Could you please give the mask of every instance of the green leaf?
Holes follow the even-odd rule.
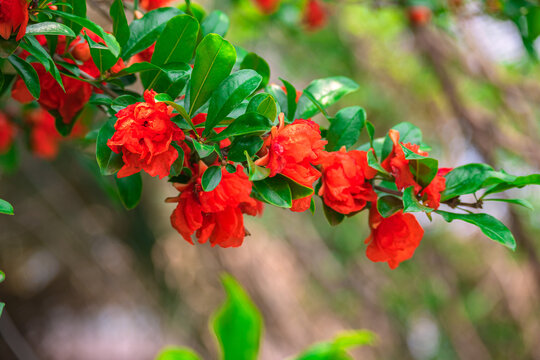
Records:
[[[0,154],[0,169],[3,174],[10,174],[14,173],[17,169],[19,161],[19,154],[15,142],[4,154]]]
[[[431,158],[422,158],[424,159],[413,160],[409,160],[409,168],[416,182],[424,188],[428,186],[437,174],[438,170],[438,160]]]
[[[199,141],[193,141],[193,144],[196,151],[199,154],[200,158],[205,158],[211,155],[215,152],[216,148],[212,145],[203,144],[198,142]]]
[[[373,148],[374,146],[373,142],[374,138],[375,130],[374,126],[371,122],[366,120],[365,127],[366,125],[366,130],[368,134],[369,138],[370,147]]]
[[[116,182],[119,192],[120,198],[124,206],[128,209],[133,209],[139,202],[141,197],[142,191],[142,179],[140,173],[136,173],[132,175],[127,177],[120,177],[122,178],[115,177]]]
[[[236,54],[234,47],[220,36],[216,34],[208,34],[201,42],[197,48],[196,52],[195,61],[190,83],[189,96],[189,116],[194,115],[196,110],[206,103],[214,91],[219,85],[230,73],[235,62]]]
[[[118,58],[112,54],[112,53],[104,44],[98,43],[93,40],[87,35],[86,31],[82,31],[84,32],[84,36],[89,46],[92,59],[99,71],[102,74],[116,64]]]
[[[219,10],[215,10],[206,17],[201,24],[201,28],[203,36],[206,36],[211,33],[217,34],[223,37],[225,36],[229,28],[230,21],[226,14]]]
[[[118,57],[120,53],[120,46],[116,39],[113,35],[107,33],[99,26],[93,22],[85,18],[64,12],[58,11],[54,11],[55,15],[62,17],[67,20],[77,24],[88,29],[93,32],[104,40],[108,48],[114,57]],[[78,0],[77,0],[77,2],[83,2]],[[79,32],[74,30],[77,34]]]
[[[292,195],[291,190],[287,182],[282,179],[274,177],[269,177],[265,179],[260,181],[253,181],[253,188],[256,192],[258,196],[261,200],[278,207],[289,208],[292,206]]]
[[[114,126],[116,118],[111,118],[110,120],[104,123],[99,132],[96,142],[96,159],[102,175],[111,175],[115,173],[123,166],[122,155],[114,153],[107,145],[107,141],[112,137],[115,131]]]
[[[270,78],[270,68],[267,62],[261,57],[254,53],[248,53],[241,62],[240,69],[252,69],[256,71],[262,77],[262,81],[258,89],[265,87],[268,83]]]
[[[247,107],[246,112],[255,112],[260,114],[268,118],[271,122],[275,120],[277,116],[277,108],[276,103],[272,95],[265,93],[260,93],[253,96],[249,102]]]
[[[504,191],[511,188],[521,188],[528,185],[540,185],[540,174],[531,174],[533,175],[519,176],[516,177],[510,181],[503,182],[498,184],[491,187],[484,193],[482,197],[486,196],[486,195],[499,192]],[[483,186],[484,188],[484,183]]]
[[[240,284],[231,275],[226,275],[222,277],[222,283],[227,294],[227,299],[214,316],[212,322],[212,327],[221,347],[223,360],[256,360],[258,355],[263,325],[263,320],[259,311]]]
[[[345,215],[338,212],[334,210],[325,204],[323,199],[323,208],[324,214],[328,222],[331,226],[336,226],[340,224],[344,219]]]
[[[27,51],[39,61],[44,67],[53,77],[61,87],[65,91],[64,87],[60,73],[55,63],[49,53],[44,49],[36,38],[32,36],[25,36],[24,41],[20,43],[20,47]]]
[[[481,213],[477,214],[460,214],[437,210],[435,212],[442,216],[446,222],[450,222],[454,220],[461,220],[472,224],[478,226],[483,233],[489,238],[498,242],[514,251],[516,247],[516,242],[511,232],[502,222],[490,215]]]
[[[349,78],[338,76],[314,80],[308,85],[304,91],[309,91],[320,104],[325,108],[333,104],[346,95],[358,89],[359,85]],[[298,101],[298,105],[294,117],[296,119],[306,119],[315,115],[318,111],[317,107],[309,99],[304,93]]]
[[[290,83],[284,79],[280,78],[286,90],[285,92],[287,101],[287,105],[285,113],[286,118],[291,122],[295,119],[294,115],[296,111],[297,106],[296,97],[297,95],[295,87]]]
[[[489,175],[493,168],[485,164],[468,164],[463,166],[457,167],[445,175],[446,181],[446,187],[441,196],[441,200],[442,202],[460,195],[473,193],[480,189],[485,180],[489,177]]]
[[[2,283],[5,279],[5,274],[1,269],[0,271],[0,283]]]
[[[378,198],[377,203],[377,209],[380,214],[383,218],[387,218],[391,216],[397,212],[403,209],[403,201],[399,198],[395,196],[390,195],[386,195]]]
[[[5,305],[4,303],[0,302],[0,317],[2,315],[3,309]]]
[[[70,37],[76,37],[76,35],[71,28],[63,24],[55,22],[39,22],[41,23],[32,24],[27,26],[25,36],[46,35],[62,35]]]
[[[61,2],[64,4],[61,8],[67,13],[70,13],[79,17],[86,18],[87,9],[86,8],[86,1],[72,0],[65,0]],[[65,23],[73,30],[75,34],[79,34],[83,26],[71,20],[69,20]]]
[[[130,29],[130,37],[126,44],[122,49],[122,58],[127,59],[151,46],[156,40],[159,34],[163,31],[166,26],[168,21],[172,18],[183,13],[181,10],[170,7],[164,7],[148,12],[140,19],[132,21],[129,27]]]
[[[13,215],[14,215],[14,210],[12,205],[8,202],[2,199],[0,199],[0,214]],[[3,276],[2,279],[1,278],[0,283],[3,279]],[[3,275],[3,274],[4,273],[0,274]]]
[[[294,200],[304,198],[310,196],[314,194],[314,189],[310,187],[306,186],[303,185],[297,182],[290,178],[280,174],[278,174],[274,177],[280,178],[287,182],[288,183],[291,190],[292,198]]]
[[[534,211],[534,208],[532,204],[528,201],[524,199],[516,199],[496,198],[490,198],[488,199],[483,199],[483,201],[492,201],[505,202],[513,204],[520,205],[524,207]]]
[[[231,144],[227,155],[227,159],[231,161],[237,162],[241,162],[245,161],[245,156],[244,151],[248,152],[249,157],[253,157],[261,148],[263,144],[263,139],[259,136],[238,136],[240,137],[235,137]]]
[[[113,100],[111,106],[112,109],[117,112],[125,108],[130,105],[137,103],[139,99],[131,95],[121,95]]]
[[[248,168],[248,179],[251,181],[259,181],[264,179],[268,177],[271,171],[267,168],[256,165],[255,164],[252,159],[249,155],[247,151],[244,151],[244,155],[247,160]]]
[[[372,149],[367,150],[367,156],[368,166],[386,175],[390,175],[381,165],[377,160]]]
[[[405,145],[401,144],[400,145],[401,147],[404,152],[405,156],[405,159],[410,160],[418,160],[425,159],[428,157],[416,153],[413,151],[407,148]]]
[[[169,347],[162,350],[156,358],[155,360],[200,360],[199,356],[191,350],[187,348]]]
[[[392,127],[393,130],[397,130],[400,134],[399,141],[401,143],[408,144],[406,143],[416,144],[420,144],[422,140],[422,133],[420,129],[414,125],[408,122],[402,122]],[[391,152],[393,148],[393,143],[388,134],[387,134],[384,139],[381,158],[382,160],[386,159]]]
[[[297,357],[293,360],[352,360],[352,357],[346,353],[346,350],[352,347],[371,345],[375,344],[376,336],[372,332],[365,330],[351,330],[353,331],[348,331],[338,334],[333,341],[317,343]]]
[[[422,204],[418,200],[414,192],[414,187],[410,186],[404,190],[403,195],[403,213],[422,212],[430,213],[435,210]]]
[[[202,176],[201,180],[201,184],[204,191],[208,192],[214,190],[219,184],[221,180],[222,176],[222,171],[220,166],[209,166],[205,171]]]
[[[120,46],[120,47],[124,47],[128,41],[130,37],[130,30],[126,16],[125,11],[122,0],[114,0],[110,8],[109,13],[113,21],[113,34],[116,38]]]
[[[224,130],[218,134],[214,134],[210,135],[208,139],[212,141],[220,141],[227,138],[234,136],[246,135],[251,134],[256,134],[260,135],[264,133],[271,129],[272,124],[269,119],[259,114],[255,113],[246,113],[235,120]]]
[[[21,58],[15,55],[9,55],[8,60],[12,65],[25,83],[30,93],[35,99],[39,99],[41,90],[40,85],[39,78],[34,68],[27,62]]]
[[[196,19],[188,15],[178,15],[170,19],[157,41],[155,47],[151,62],[156,65],[162,67],[169,64],[176,63],[188,64],[191,60],[197,43],[197,38],[199,31],[199,25]],[[150,71],[141,75],[141,79],[146,88],[151,88],[158,92],[166,92],[167,88],[172,86],[169,79],[159,79],[166,75],[156,71]],[[182,67],[183,71],[190,70]],[[179,94],[174,94],[173,98]]]
[[[205,130],[202,136],[207,136],[212,129],[246,98],[254,92],[258,87],[262,80],[261,76],[253,70],[241,70],[228,76],[213,93],[210,99],[208,114],[205,125]]]
[[[332,121],[328,130],[327,137],[328,142],[327,147],[327,151],[334,151],[338,150],[344,145],[348,150],[357,142],[361,131],[365,124],[366,118],[366,114],[364,109],[358,106],[354,106],[345,108],[339,111],[332,120]]]

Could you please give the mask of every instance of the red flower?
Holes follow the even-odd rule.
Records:
[[[0,154],[4,154],[10,149],[15,137],[17,130],[14,124],[11,123],[6,115],[0,112]]]
[[[401,262],[409,259],[412,257],[422,238],[424,231],[413,214],[404,214],[400,211],[387,218],[383,218],[378,212],[374,204],[370,210],[369,222],[371,230],[371,235],[364,241],[369,244],[365,252],[367,256],[371,261],[378,262],[388,262],[390,269],[395,269]]]
[[[143,93],[145,102],[135,103],[119,111],[116,115],[118,119],[115,125],[116,131],[107,144],[114,153],[122,153],[124,165],[118,172],[118,177],[126,177],[143,170],[152,176],[159,176],[160,179],[169,175],[171,166],[178,157],[178,151],[171,145],[172,141],[179,141],[184,139],[184,133],[171,120],[172,107],[160,102],[156,103],[154,99],[156,92],[147,90]]]
[[[167,6],[173,0],[140,0],[139,2],[139,6],[143,9],[147,11],[149,11],[162,7]]]
[[[240,164],[236,167],[236,173],[230,173],[223,167],[221,183],[214,190],[207,192],[203,191],[201,185],[201,177],[206,167],[202,162],[198,176],[187,185],[175,184],[176,188],[181,192],[179,197],[168,199],[169,202],[179,202],[171,217],[171,224],[182,236],[185,240],[193,244],[191,237],[195,232],[199,243],[204,243],[209,240],[212,246],[218,245],[222,247],[237,247],[241,245],[246,234],[243,221],[243,212],[253,216],[262,212],[262,204],[250,197],[252,185]]]
[[[292,124],[284,125],[284,117],[281,113],[279,117],[280,121],[279,127],[273,127],[270,135],[266,138],[261,153],[262,157],[256,161],[257,165],[265,166],[270,169],[270,177],[274,176],[279,173],[304,186],[313,188],[313,184],[322,174],[311,165],[317,164],[327,142],[321,139],[319,125],[310,120],[297,119]],[[308,209],[310,205],[311,195],[305,198],[293,200],[293,205],[291,210],[300,212]]]
[[[27,0],[0,0],[0,36],[6,40],[10,38],[11,34],[15,33],[18,29],[16,40],[19,41],[25,34],[28,21],[28,4]]]
[[[343,214],[350,214],[362,210],[368,202],[377,201],[377,196],[373,189],[371,184],[366,181],[373,178],[377,173],[377,171],[369,167],[367,161],[367,152],[363,151],[354,150],[347,152],[344,146],[339,151],[328,153],[321,162],[322,168],[322,185],[319,191],[319,195],[323,198],[324,203],[331,208],[336,211]]]
[[[320,0],[308,0],[303,16],[303,21],[307,26],[309,30],[316,30],[322,28],[326,24],[327,20],[327,16],[325,8]]]
[[[274,13],[277,9],[279,5],[280,1],[281,0],[254,0],[255,4],[264,14],[268,15]]]
[[[31,128],[30,133],[30,142],[32,150],[37,156],[47,159],[51,159],[57,156],[59,148],[59,144],[63,137],[56,130],[54,117],[44,110],[42,108],[35,110],[26,115],[26,120],[29,124]]]

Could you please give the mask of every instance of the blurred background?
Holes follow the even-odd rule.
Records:
[[[114,195],[113,181],[100,177],[90,143],[73,139],[64,142],[56,159],[48,161],[34,157],[19,144],[18,169],[0,176],[0,196],[14,204],[16,216],[0,216],[0,267],[6,274],[6,281],[0,285],[0,299],[7,304],[0,321],[0,360],[75,359],[152,359],[164,345],[192,346],[205,359],[217,359],[217,348],[208,326],[209,317],[225,297],[218,276],[228,271],[241,282],[263,313],[266,325],[260,358],[264,360],[284,359],[344,329],[370,329],[379,335],[378,345],[361,349],[353,355],[359,359],[540,359],[540,212],[489,203],[486,211],[502,219],[513,230],[519,246],[515,254],[493,242],[469,224],[420,220],[427,231],[413,258],[392,271],[383,263],[373,263],[366,258],[364,240],[369,232],[364,212],[333,228],[327,224],[319,208],[314,216],[267,207],[262,218],[245,217],[250,234],[239,249],[225,249],[188,245],[170,225],[169,217],[174,205],[164,203],[165,197],[177,195],[175,189],[164,181],[144,176],[143,200],[135,210],[126,211]],[[219,8],[231,17],[228,40],[267,59],[272,70],[271,82],[278,83],[281,76],[301,89],[315,78],[343,75],[358,81],[361,90],[342,99],[338,106],[362,105],[380,137],[393,125],[406,120],[420,127],[442,166],[450,167],[480,160],[517,175],[540,171],[540,64],[540,10],[538,2],[522,0],[446,0],[411,3],[389,0],[339,0],[322,2],[324,21],[311,23],[306,18],[304,1],[285,1],[268,16],[251,0],[198,2],[208,11]],[[88,0],[89,16],[106,28],[112,27],[103,12],[108,12],[109,1]],[[540,190],[531,186],[509,196],[523,197],[540,209]],[[15,109],[17,105],[4,95],[2,106]]]

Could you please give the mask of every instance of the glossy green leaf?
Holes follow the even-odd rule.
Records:
[[[112,137],[115,131],[114,127],[115,119],[113,118],[104,123],[99,132],[96,142],[96,159],[102,175],[111,175],[115,173],[123,166],[122,155],[114,153],[107,145],[107,141]]]
[[[132,175],[127,177],[115,177],[116,182],[121,200],[124,206],[128,209],[133,209],[139,202],[141,197],[142,191],[142,179],[140,173],[136,173]]]
[[[409,168],[412,174],[415,181],[423,187],[427,187],[431,182],[437,174],[438,170],[438,160],[431,158],[425,158],[421,159],[409,160]]]
[[[387,218],[391,216],[397,212],[403,209],[403,202],[400,198],[390,195],[385,195],[378,198],[377,203],[377,209],[382,217]]]
[[[101,74],[102,74],[116,64],[118,58],[112,54],[112,52],[105,45],[96,42],[91,39],[86,33],[86,31],[83,31],[86,40],[90,48],[90,53],[93,61],[96,66]]]
[[[423,205],[418,201],[414,192],[414,187],[410,186],[404,190],[403,195],[403,203],[404,213],[420,212],[425,212],[429,213],[435,210],[431,208]]]
[[[72,37],[76,36],[71,28],[63,24],[55,22],[39,22],[41,23],[32,24],[27,26],[25,36],[46,35],[62,35]]]
[[[201,28],[203,36],[205,36],[211,33],[217,34],[224,37],[229,29],[230,21],[226,14],[219,10],[215,10],[208,15],[201,23]]]
[[[64,90],[63,82],[59,71],[55,63],[49,53],[43,48],[39,42],[35,37],[31,36],[25,36],[24,41],[20,43],[20,47],[28,52],[38,60],[44,66],[45,70],[49,72],[61,87]]]
[[[200,357],[196,353],[191,350],[187,348],[173,347],[169,347],[162,350],[154,360],[200,360]]]
[[[274,177],[269,177],[261,181],[253,181],[253,188],[256,192],[260,199],[270,204],[278,207],[289,208],[292,206],[292,195],[291,190],[287,182],[282,179]]]
[[[422,133],[420,129],[414,125],[408,122],[402,122],[392,127],[393,130],[397,130],[400,134],[399,139],[400,143],[407,144],[407,143],[416,144],[420,144],[422,140]],[[392,151],[394,145],[388,134],[384,137],[384,143],[383,143],[381,159],[385,160]]]
[[[170,7],[165,7],[163,8],[159,8],[146,13],[142,18],[132,21],[129,27],[130,29],[130,37],[126,44],[122,49],[122,58],[127,59],[151,46],[153,44],[164,29],[170,19],[183,13],[181,10]]]
[[[292,198],[294,200],[304,198],[310,196],[314,194],[314,189],[310,187],[306,186],[303,185],[290,178],[280,174],[277,174],[276,177],[282,179],[288,183],[291,190]]]
[[[300,355],[293,360],[352,360],[353,358],[345,352],[350,348],[368,345],[372,345],[375,343],[376,337],[372,332],[365,330],[351,330],[353,331],[348,331],[338,334],[333,341],[324,342],[318,343],[311,347]]]
[[[221,181],[222,175],[222,171],[220,166],[209,166],[205,171],[202,176],[201,181],[201,185],[204,191],[208,192],[214,190],[218,186]]]
[[[503,182],[490,187],[484,194],[483,197],[489,194],[500,192],[504,191],[511,188],[521,188],[528,185],[540,185],[540,174],[533,174],[531,175],[519,176],[515,177],[510,181],[503,181]]]
[[[229,75],[236,60],[236,53],[234,47],[220,36],[216,34],[208,34],[201,42],[197,48],[196,52],[195,61],[190,83],[189,96],[189,116],[194,115],[196,110],[206,103],[211,96],[213,92],[225,78]]]
[[[252,157],[262,148],[263,142],[262,138],[259,136],[241,136],[234,138],[228,150],[227,159],[231,161],[237,162],[241,162],[245,161],[245,156],[244,151],[247,151],[249,156]]]
[[[210,99],[208,114],[205,125],[205,130],[202,136],[207,136],[212,129],[246,98],[254,92],[258,87],[262,80],[261,76],[253,70],[241,70],[232,74],[225,79],[213,93]]]
[[[366,114],[364,109],[358,106],[354,106],[345,108],[339,111],[332,120],[332,121],[328,130],[327,137],[328,142],[327,147],[327,151],[334,151],[338,150],[344,145],[348,150],[357,142],[361,131],[365,124],[366,118]]]
[[[331,226],[336,226],[340,224],[344,219],[345,215],[338,212],[334,210],[325,204],[323,199],[323,208],[324,214],[328,222]]]
[[[493,168],[485,164],[473,164],[475,163],[457,167],[445,175],[446,181],[446,187],[441,196],[441,201],[445,201],[460,195],[473,193],[479,190],[484,182],[488,177]]]
[[[481,213],[477,214],[476,213],[470,214],[460,214],[437,210],[435,212],[443,217],[448,222],[455,220],[459,220],[467,222],[479,227],[482,232],[489,238],[498,242],[514,251],[516,247],[516,242],[514,237],[510,231],[502,222],[490,215]]]
[[[89,20],[85,18],[79,16],[64,12],[58,11],[53,12],[59,16],[67,20],[77,24],[88,29],[93,32],[104,40],[108,48],[114,57],[118,57],[120,53],[120,46],[116,39],[113,35],[106,33],[100,26]],[[79,33],[75,30],[74,28],[74,32]]]
[[[261,314],[248,295],[238,282],[234,278],[229,275],[222,276],[222,283],[227,294],[227,298],[225,302],[219,309],[213,317],[212,322],[212,327],[220,345],[223,360],[256,360],[258,355],[262,332],[263,324],[263,320]]]
[[[267,62],[261,57],[254,53],[248,53],[241,62],[240,69],[251,69],[256,71],[262,77],[262,81],[258,88],[263,88],[268,84],[270,77],[270,68]]]
[[[252,97],[249,102],[247,107],[246,112],[255,112],[260,114],[268,118],[269,120],[274,121],[277,116],[277,108],[276,103],[272,95],[265,93],[260,93]]]
[[[381,165],[377,160],[372,149],[367,150],[367,156],[368,166],[375,170],[382,173],[386,175],[390,175]]]
[[[251,181],[259,181],[267,178],[270,174],[270,169],[256,165],[255,164],[252,159],[249,155],[247,151],[244,151],[244,155],[248,165],[248,179]]]
[[[325,108],[333,104],[346,95],[358,89],[359,85],[349,78],[338,76],[314,80],[308,85],[304,91],[309,91],[320,104]],[[298,104],[294,118],[299,119],[305,119],[310,118],[318,112],[317,108],[303,93],[298,102]]]
[[[124,47],[128,41],[130,37],[130,30],[126,16],[124,6],[122,0],[114,0],[110,8],[109,13],[113,21],[113,34],[116,38],[120,46],[120,47]]]
[[[14,215],[14,210],[12,205],[8,202],[2,199],[0,199],[0,214]],[[3,273],[2,274],[3,276]]]
[[[284,85],[287,102],[287,105],[285,113],[286,118],[291,122],[295,119],[294,116],[297,106],[296,98],[297,96],[296,90],[294,86],[289,82],[285,80],[280,78],[280,79]]]
[[[19,75],[25,83],[31,95],[37,100],[40,96],[41,89],[38,75],[34,68],[27,62],[21,58],[15,55],[9,55],[8,60],[15,69]]]
[[[524,199],[516,199],[496,198],[489,198],[487,199],[483,199],[483,201],[491,201],[504,202],[519,205],[531,210],[534,210],[534,206],[528,201]]]
[[[212,145],[203,144],[198,142],[199,141],[193,141],[193,144],[196,151],[199,154],[200,158],[205,158],[211,155],[215,152],[216,148]]]
[[[137,103],[139,99],[131,95],[122,95],[112,100],[111,107],[114,111],[116,111],[117,112],[125,108],[130,105]]]
[[[224,130],[218,134],[212,134],[209,138],[209,140],[214,141],[219,141],[228,138],[232,136],[236,136],[254,134],[263,134],[271,129],[272,123],[265,117],[259,114],[255,113],[246,113],[235,120]]]
[[[61,7],[66,13],[70,13],[74,15],[82,18],[86,18],[87,9],[86,6],[86,1],[74,0],[63,0],[62,2],[64,6]],[[70,27],[77,36],[84,26],[72,20],[68,19],[67,18],[66,25]],[[70,6],[65,6],[68,5]]]

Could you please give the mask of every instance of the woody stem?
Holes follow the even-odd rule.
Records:
[[[403,196],[403,194],[402,192],[390,189],[378,185],[374,185],[373,188],[382,192],[384,192],[392,195],[401,196],[399,197]]]

